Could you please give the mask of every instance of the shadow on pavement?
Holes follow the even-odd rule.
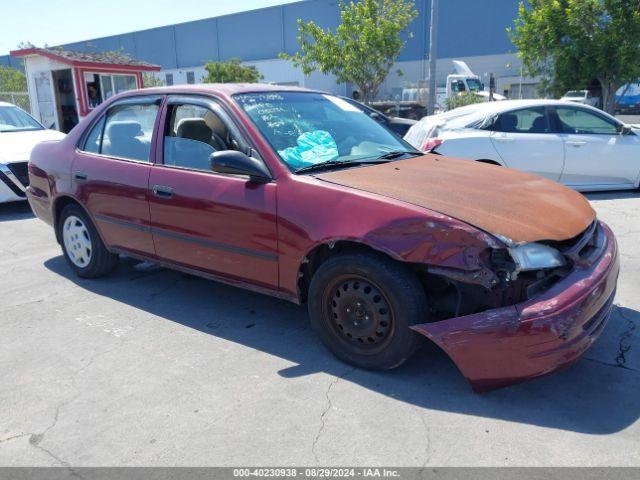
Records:
[[[628,368],[616,367],[616,352],[611,352],[611,363],[584,359],[568,369],[543,378],[480,395],[474,393],[448,357],[434,345],[428,345],[405,365],[391,372],[372,372],[355,369],[338,361],[324,349],[309,325],[305,308],[274,298],[167,270],[139,272],[132,268],[136,262],[123,260],[115,273],[108,278],[99,280],[84,280],[74,276],[61,256],[46,261],[45,266],[51,271],[69,279],[82,288],[113,299],[162,318],[235,343],[286,359],[296,365],[277,373],[286,378],[293,378],[320,372],[334,375],[373,391],[422,408],[486,417],[590,434],[608,434],[622,430],[635,422],[640,415],[639,374]],[[610,323],[632,320],[640,322],[640,313],[625,308],[624,319],[616,311],[604,332],[600,342],[619,344]]]
[[[22,202],[0,203],[0,222],[7,221],[11,221],[28,219],[35,218],[35,217],[27,201],[20,201]]]
[[[628,199],[640,199],[640,191],[636,190],[620,190],[616,191],[596,192],[583,193],[586,198],[591,201],[613,200]]]

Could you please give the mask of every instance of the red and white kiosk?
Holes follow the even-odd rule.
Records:
[[[86,53],[52,48],[29,48],[10,52],[12,56],[23,58],[28,87],[32,115],[48,128],[54,128],[67,133],[94,108],[112,96],[125,91],[143,87],[143,72],[158,72],[162,67],[135,60],[124,54],[117,52]]]

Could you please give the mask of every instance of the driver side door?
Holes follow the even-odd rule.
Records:
[[[214,151],[232,150],[249,151],[250,146],[226,112],[215,101],[205,98],[177,97],[168,98],[161,120],[156,163],[152,166],[149,178],[149,202],[153,239],[158,257],[169,262],[216,276],[232,283],[237,282],[273,290],[278,288],[278,252],[276,222],[276,182],[256,183],[244,177],[213,172],[210,165],[210,156]]]
[[[555,107],[555,109],[565,148],[565,166],[560,182],[576,189],[629,188],[636,186],[640,172],[640,137],[634,134],[623,135],[619,133],[619,124],[604,116],[585,108],[569,106]]]

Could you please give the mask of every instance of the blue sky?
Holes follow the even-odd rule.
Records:
[[[37,46],[62,44],[94,38],[205,18],[286,3],[291,3],[296,0],[110,0],[106,1],[90,0],[19,0],[3,1],[0,16],[0,56],[14,50],[20,41],[29,41]]]

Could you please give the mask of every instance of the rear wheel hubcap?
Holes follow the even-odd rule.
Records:
[[[87,267],[91,260],[92,252],[92,244],[88,229],[82,220],[78,217],[72,215],[65,219],[62,230],[64,247],[67,254],[72,263],[78,267],[83,268]]]

